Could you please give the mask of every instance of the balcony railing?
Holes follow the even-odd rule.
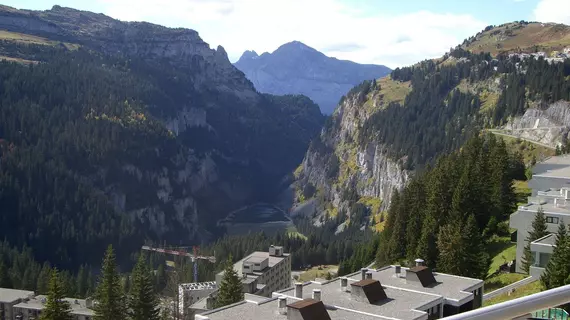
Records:
[[[486,307],[444,318],[446,320],[498,320],[513,319],[531,314],[536,311],[565,304],[570,302],[570,285],[564,286],[509,301]]]

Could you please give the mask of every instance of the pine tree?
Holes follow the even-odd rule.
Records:
[[[461,263],[463,259],[463,254],[466,249],[464,249],[461,232],[460,222],[448,224],[440,228],[437,240],[437,245],[440,252],[437,263],[438,269],[442,272],[458,275],[462,275],[462,267]]]
[[[100,277],[95,294],[95,299],[97,303],[94,308],[95,314],[94,319],[99,320],[109,320],[124,319],[126,316],[126,311],[123,290],[120,277],[116,267],[115,256],[112,246],[109,245],[104,258]]]
[[[0,287],[5,288],[12,288],[11,283],[8,272],[8,269],[2,260],[0,255]]]
[[[52,276],[53,271],[49,263],[46,262],[42,267],[41,272],[39,273],[37,282],[36,291],[40,294],[47,294],[48,292]],[[60,276],[60,281],[63,282]]]
[[[238,302],[243,300],[242,284],[238,276],[236,271],[234,270],[231,255],[226,263],[222,280],[217,298],[216,304],[216,308],[222,307],[231,304]]]
[[[78,272],[76,284],[76,291],[79,297],[86,297],[86,296],[88,289],[88,275],[86,269],[86,267],[82,265],[79,270]]]
[[[130,320],[159,320],[158,300],[154,292],[152,276],[147,268],[146,262],[143,255],[141,254],[133,271],[131,279],[132,283],[129,300],[129,306]]]
[[[490,262],[489,255],[487,254],[483,239],[481,237],[481,233],[477,225],[477,222],[474,215],[470,215],[467,220],[465,228],[462,231],[462,242],[464,246],[463,251],[464,255],[462,271],[460,275],[469,277],[482,279],[486,278]]]
[[[523,256],[521,260],[521,268],[527,273],[529,273],[530,267],[534,262],[534,258],[531,251],[530,246],[531,242],[548,235],[546,220],[543,209],[540,207],[532,223],[531,229],[527,237],[527,243],[525,247],[524,246]]]
[[[570,244],[565,224],[560,222],[556,238],[556,246],[541,278],[541,282],[546,289],[551,289],[565,284],[565,281],[570,274],[570,266],[568,263],[570,256]]]
[[[39,320],[71,320],[72,316],[70,312],[71,308],[70,303],[64,300],[64,291],[61,280],[59,274],[57,270],[52,270],[49,282],[49,290],[47,295],[47,299],[45,307],[40,316]]]

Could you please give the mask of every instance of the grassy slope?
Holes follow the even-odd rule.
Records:
[[[503,294],[495,297],[484,302],[484,306],[487,306],[507,301],[515,299],[521,297],[533,294],[542,291],[542,286],[539,280],[531,283],[524,285],[516,289],[513,294],[512,293],[509,297],[508,293]]]
[[[525,164],[529,164],[533,157],[539,162],[555,154],[555,150],[550,149],[540,145],[538,145],[528,141],[511,137],[504,136],[500,136],[507,143],[507,147],[511,150],[520,152],[524,159]]]
[[[514,22],[496,27],[477,36],[475,41],[468,45],[466,49],[476,52],[489,52],[494,55],[503,52],[517,50],[528,51],[533,52],[536,45],[538,50],[549,53],[555,50],[561,50],[565,47],[570,45],[570,27],[559,24],[551,24],[533,23],[525,25]]]
[[[333,278],[338,270],[338,266],[334,265],[327,265],[325,266],[317,266],[307,270],[300,275],[299,280],[300,281],[302,282],[309,281],[313,280],[317,278],[325,278],[328,272],[329,273],[333,276]]]

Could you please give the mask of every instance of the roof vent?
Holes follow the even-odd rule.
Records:
[[[298,282],[296,283],[295,284],[295,297],[298,298],[302,298],[303,292],[303,283]]]
[[[355,300],[360,302],[374,304],[386,299],[387,297],[385,292],[382,286],[378,280],[370,279],[366,279],[351,284],[351,297]]]
[[[287,317],[288,320],[329,320],[331,319],[322,301],[317,301],[313,299],[306,299],[289,305],[288,304]]]
[[[320,301],[321,301],[321,289],[313,289],[312,296],[313,300]]]
[[[366,274],[368,270],[367,268],[362,268],[361,271],[361,280],[367,279],[366,278]]]
[[[420,282],[423,287],[427,287],[436,283],[436,281],[431,269],[425,266],[417,266],[409,269],[406,273],[406,281]]]
[[[371,274],[373,273],[369,271],[367,272],[366,273],[366,279],[372,279],[373,274]]]
[[[340,280],[340,284],[341,290],[342,292],[346,292],[349,291],[348,288],[348,278],[344,277],[341,277]]]
[[[425,261],[423,259],[419,258],[414,260],[416,261],[415,262],[416,266],[423,266],[425,265]]]

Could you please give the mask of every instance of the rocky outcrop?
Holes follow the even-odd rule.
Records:
[[[570,102],[564,101],[560,101],[540,107],[528,108],[523,115],[515,118],[510,121],[504,127],[505,132],[512,135],[553,147],[561,144],[566,141],[570,132]]]
[[[325,209],[324,204],[328,203],[332,204],[334,214],[343,212],[350,216],[351,204],[363,197],[377,198],[382,201],[381,209],[387,209],[393,190],[403,188],[410,176],[410,172],[404,170],[400,164],[387,156],[387,147],[376,141],[368,141],[361,145],[358,139],[361,127],[372,114],[374,110],[362,108],[364,103],[358,93],[349,96],[340,104],[323,130],[318,140],[312,143],[299,170],[296,185],[299,193],[308,185],[314,186],[317,191],[317,199],[321,206],[317,211],[330,214],[331,208]]]
[[[365,80],[370,80],[380,78],[388,74],[390,69],[381,65],[364,65],[328,57],[298,41],[294,41],[283,45],[272,53],[264,53],[260,56],[254,51],[246,51],[234,65],[245,73],[248,79],[252,81],[256,89],[261,92],[281,95],[286,94],[302,94],[307,96],[317,103],[324,114],[332,114],[340,98],[353,87]]]

